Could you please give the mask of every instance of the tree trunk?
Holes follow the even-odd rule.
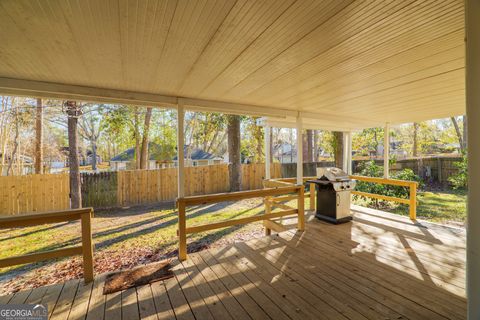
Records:
[[[318,130],[314,130],[313,133],[313,162],[317,162],[319,157],[318,138]]]
[[[135,162],[135,169],[140,169],[140,142],[139,123],[139,116],[138,107],[135,107],[134,120],[134,125],[135,145],[135,156],[134,154]]]
[[[309,163],[314,161],[313,146],[313,133],[311,129],[307,129],[309,130],[306,130],[307,148],[307,161],[305,162]]]
[[[148,169],[148,149],[149,133],[149,129],[151,120],[152,112],[153,107],[148,107],[146,113],[144,123],[144,129],[141,148],[140,163],[140,169]]]
[[[241,164],[240,141],[240,116],[234,115],[230,115],[227,117],[228,125],[227,129],[228,133],[228,141],[227,146],[229,158],[229,169],[230,191],[240,191],[242,183],[241,178]]]
[[[273,128],[270,128],[270,143],[269,141],[270,145],[269,144],[270,152],[270,163],[271,163],[275,162],[273,161],[274,157],[273,154],[274,156],[274,150],[273,133]]]
[[[334,138],[334,159],[335,165],[338,169],[343,167],[343,156],[344,158],[343,149],[343,132],[333,132]]]
[[[78,151],[78,134],[77,132],[78,118],[81,114],[80,108],[75,101],[66,101],[65,104],[68,117],[68,131],[69,153],[69,166],[70,186],[71,208],[80,208],[82,204],[81,197],[81,186],[79,166]]]
[[[413,136],[413,148],[412,153],[413,157],[417,157],[418,153],[418,134],[419,124],[417,123],[413,123],[413,129],[414,127]]]
[[[95,138],[91,140],[92,156],[92,170],[95,171],[97,170],[97,145],[96,138]]]
[[[462,137],[462,133],[460,130],[459,126],[455,117],[451,117],[452,124],[454,125],[455,130],[459,144],[460,151],[462,152],[466,151],[464,149],[464,142]]]
[[[43,137],[43,114],[42,99],[37,99],[36,111],[35,124],[36,126],[35,131],[36,135],[35,148],[35,174],[43,174],[43,147],[42,143]]]
[[[19,133],[19,126],[18,111],[15,107],[15,128],[14,145],[10,158],[7,170],[7,176],[9,176],[12,172],[12,167],[15,160],[18,149]]]

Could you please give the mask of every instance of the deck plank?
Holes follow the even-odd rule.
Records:
[[[184,267],[183,263],[179,263],[177,268],[175,272],[177,280],[180,285],[193,313],[197,319],[202,319],[213,320],[214,318],[204,300],[201,296],[199,292],[191,278]]]
[[[273,300],[272,300],[243,274],[230,263],[225,260],[217,260],[215,256],[213,256],[211,250],[206,250],[198,253],[209,264],[216,263],[222,267],[244,290],[265,312],[269,317],[273,319],[284,320],[290,319],[290,317],[281,309],[276,306]]]
[[[214,272],[217,277],[222,283],[239,302],[242,306],[253,319],[266,319],[270,317],[266,314],[263,310],[248,294],[242,287],[238,285],[232,277],[217,263],[212,259],[206,257],[199,252],[195,256],[202,258],[203,262]]]
[[[122,313],[122,305],[121,292],[113,292],[115,293],[108,294],[106,295],[105,308],[105,318],[106,320],[111,319],[121,319]]]
[[[230,292],[221,282],[218,278],[209,267],[205,264],[203,260],[193,253],[190,257],[191,260],[196,266],[207,281],[210,286],[220,300],[225,306],[227,310],[234,319],[246,319],[250,318],[250,317],[237,300]]]
[[[175,315],[166,290],[165,285],[163,281],[158,281],[160,282],[155,282],[151,284],[151,288],[155,305],[156,312],[159,319],[171,320],[175,320]]]
[[[369,280],[382,284],[388,284],[388,288],[406,297],[418,295],[417,302],[420,301],[425,305],[433,306],[437,310],[443,310],[443,314],[448,315],[453,311],[463,314],[465,310],[465,300],[444,290],[440,291],[431,281],[425,280],[419,281],[411,278],[402,273],[393,272],[391,268],[391,264],[387,265],[378,262],[372,255],[363,253],[357,254],[349,254],[339,253],[339,250],[345,249],[337,242],[330,242],[322,237],[322,239],[311,234],[302,235],[307,241],[306,245],[312,247],[313,243],[317,244],[312,249],[321,256],[334,256],[337,260],[354,267],[365,275]],[[288,244],[288,240],[282,237],[285,235],[279,234],[279,240]]]
[[[29,290],[18,291],[20,292],[15,293],[11,299],[10,298],[9,304],[21,304],[25,303],[25,302],[32,291],[32,289],[27,289]]]
[[[158,320],[157,313],[155,308],[155,304],[153,300],[153,296],[150,284],[144,285],[136,288],[138,300],[140,319],[149,320]]]
[[[75,296],[79,286],[80,280],[73,280],[65,283],[59,298],[51,314],[51,319],[54,320],[58,319],[63,320],[67,319],[69,315]]]
[[[177,320],[194,320],[195,318],[189,305],[178,282],[177,281],[176,277],[170,278],[172,279],[165,280],[165,286],[171,303]]]
[[[121,305],[122,315],[122,319],[136,320],[140,319],[139,311],[138,306],[138,302],[136,289],[134,287],[122,291],[121,294],[121,299],[122,303]]]
[[[215,319],[233,319],[230,315],[224,305],[219,298],[208,284],[207,281],[194,264],[189,258],[188,260],[182,262],[184,267],[188,272],[199,293],[203,298],[212,315],[213,315]]]
[[[80,281],[72,306],[70,313],[68,317],[69,320],[76,320],[85,319],[87,314],[88,308],[93,286],[93,282],[86,284],[82,281]]]
[[[46,294],[42,297],[41,304],[47,305],[47,309],[50,318],[56,305],[64,286],[65,286],[65,283],[59,283],[61,284],[56,284],[48,287]]]
[[[103,320],[105,313],[105,295],[103,295],[103,288],[106,276],[106,274],[103,274],[96,277],[94,281],[90,301],[88,308],[86,320]]]

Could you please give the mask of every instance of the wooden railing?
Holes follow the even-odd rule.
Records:
[[[277,178],[279,179],[274,179],[264,180],[263,183],[264,187],[290,186],[295,185],[296,181],[297,181],[296,178]],[[315,184],[311,183],[310,184],[309,192],[304,192],[304,197],[310,199],[309,204],[309,210],[315,210]],[[305,183],[306,182],[304,181],[317,179],[317,177],[303,177],[303,182]]]
[[[225,193],[197,196],[190,196],[177,199],[177,205],[179,217],[179,226],[178,230],[179,242],[179,259],[184,261],[187,257],[187,249],[186,238],[187,234],[195,233],[254,222],[292,215],[298,215],[298,229],[303,231],[305,227],[304,216],[304,186],[287,185],[273,188],[268,188],[256,190]],[[234,201],[262,197],[268,197],[284,195],[293,193],[296,193],[295,197],[298,199],[298,209],[290,208],[286,210],[275,212],[265,212],[264,214],[201,225],[188,227],[186,222],[186,208],[190,206],[218,203],[228,201]]]
[[[416,220],[416,199],[417,187],[418,183],[414,181],[410,181],[391,179],[381,178],[375,177],[359,176],[355,175],[353,176],[349,176],[353,179],[360,181],[389,185],[408,187],[409,189],[409,197],[408,199],[376,194],[358,191],[352,191],[352,194],[361,196],[383,200],[396,202],[410,205],[409,206],[409,215],[411,220]]]
[[[82,244],[78,246],[24,255],[6,258],[0,260],[0,268],[36,262],[51,259],[81,254],[83,255],[84,278],[87,283],[93,281],[94,276],[93,263],[93,250],[92,241],[91,220],[93,217],[93,208],[84,208],[55,212],[41,213],[7,217],[0,217],[0,229],[24,227],[34,226],[51,223],[55,223],[81,220]]]

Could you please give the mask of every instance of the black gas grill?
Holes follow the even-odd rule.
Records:
[[[337,168],[317,168],[317,175],[320,179],[307,181],[307,182],[316,184],[316,217],[320,219],[328,222],[337,224],[346,222],[352,219],[350,208],[350,191],[355,188],[356,181],[352,179],[343,171]]]

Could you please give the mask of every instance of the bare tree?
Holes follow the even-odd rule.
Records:
[[[134,127],[135,147],[135,169],[140,169],[140,139],[139,120],[139,108],[137,107],[133,107],[135,108],[134,115]]]
[[[417,122],[413,123],[413,148],[412,153],[413,157],[417,157],[418,153],[418,139],[419,123],[415,123]]]
[[[149,135],[149,131],[152,113],[152,107],[147,107],[144,122],[143,134],[141,147],[140,162],[140,169],[148,169],[148,151]]]
[[[69,153],[69,165],[70,187],[71,208],[79,208],[82,206],[81,193],[81,186],[79,166],[78,151],[78,132],[77,134],[78,118],[82,115],[81,106],[74,101],[64,101],[65,111],[68,118],[68,131]]]
[[[343,156],[344,158],[343,149],[343,132],[333,132],[334,140],[334,158],[335,166],[339,168],[343,168]]]
[[[450,120],[452,120],[453,127],[455,128],[455,133],[457,134],[458,144],[460,147],[460,151],[463,152],[465,151],[465,144],[463,140],[462,133],[460,130],[460,128],[457,121],[457,118],[453,117],[450,117]]]
[[[234,115],[229,115],[227,118],[227,129],[228,135],[227,139],[228,141],[227,146],[229,158],[229,171],[230,187],[230,191],[237,191],[241,190],[241,164],[240,141],[240,120],[241,120],[240,116]]]
[[[43,112],[42,99],[38,98],[36,101],[35,127],[36,140],[35,141],[35,174],[39,174],[43,173]]]
[[[307,129],[309,130],[306,130],[306,134],[307,144],[306,142],[307,150],[307,161],[308,163],[313,162],[314,155],[313,152],[313,133],[311,129]]]

